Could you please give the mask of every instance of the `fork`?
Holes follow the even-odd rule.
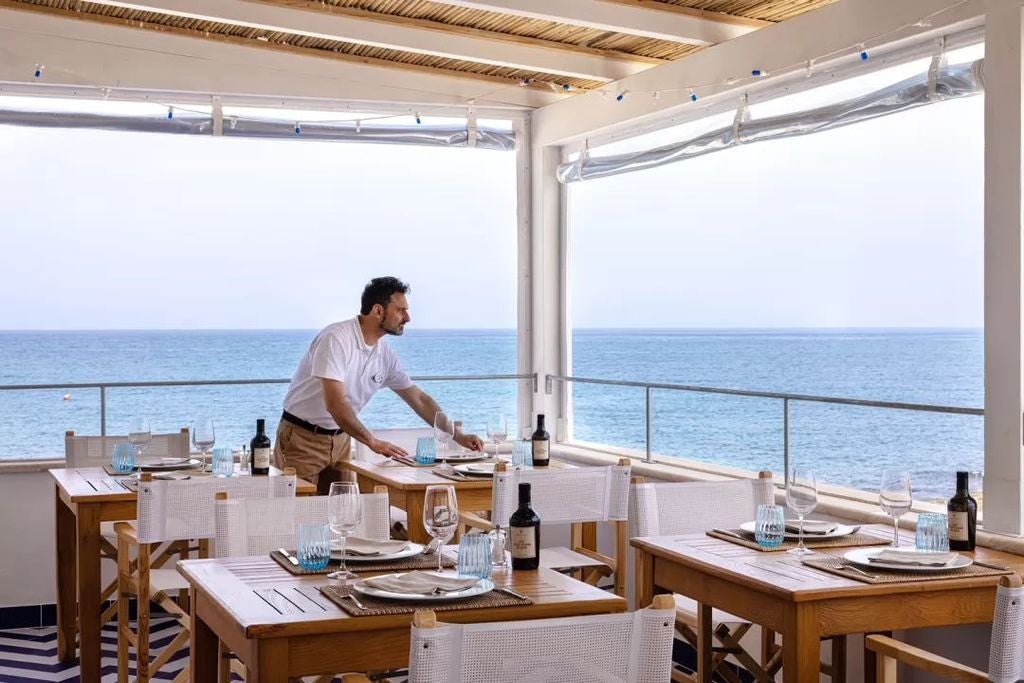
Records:
[[[845,569],[851,570],[860,574],[866,577],[872,578],[872,575],[865,571],[859,568],[852,564],[848,564],[843,567]]]
[[[431,555],[435,553],[439,550],[441,546],[441,542],[439,538],[432,538],[430,542],[424,548],[422,552],[423,555]]]

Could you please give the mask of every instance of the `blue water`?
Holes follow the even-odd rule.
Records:
[[[980,330],[706,330],[577,330],[573,342],[573,375],[971,407],[983,405],[983,338]],[[0,332],[0,384],[271,378],[290,378],[314,331],[232,331]],[[882,466],[898,466],[913,472],[919,497],[946,497],[956,469],[982,469],[982,417],[950,415],[794,402],[789,409],[792,462],[813,464],[822,480],[874,490]],[[653,451],[748,469],[782,471],[783,415],[781,400],[653,391]],[[268,385],[109,389],[106,400],[108,433],[124,433],[130,415],[148,414],[156,431],[177,430],[201,413],[213,416],[217,424],[217,444],[238,446],[251,438],[255,417],[267,417],[269,430],[275,429],[286,384]],[[53,390],[0,392],[0,458],[27,458],[62,454],[64,430],[86,434],[100,433],[99,390]],[[392,340],[411,375],[507,374],[516,373],[515,333],[509,330],[412,330]],[[577,385],[573,390],[574,439],[644,449],[643,389]],[[516,413],[516,381],[428,382],[422,386],[469,428],[482,431],[489,413]],[[418,420],[398,398],[385,390],[360,415],[370,428],[418,426]]]

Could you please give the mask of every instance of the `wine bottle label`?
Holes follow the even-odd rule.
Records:
[[[966,542],[969,540],[968,529],[969,521],[968,512],[954,511],[948,511],[948,536],[950,541],[961,541]]]
[[[252,467],[259,469],[270,468],[270,450],[269,446],[264,448],[256,448],[253,450]]]
[[[549,441],[545,440],[536,440],[532,442],[532,454],[535,464],[537,461],[546,462],[549,460]]]
[[[537,556],[536,539],[536,527],[510,527],[511,551],[511,557],[519,559],[531,559]]]

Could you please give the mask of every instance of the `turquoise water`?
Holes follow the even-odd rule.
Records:
[[[983,337],[980,330],[576,330],[573,342],[573,375],[582,376],[972,407],[983,404]],[[0,332],[0,384],[276,378],[290,378],[314,331],[156,331]],[[954,469],[982,469],[982,418],[796,402],[790,409],[792,462],[813,463],[823,480],[874,490],[881,467],[898,465],[915,473],[915,488],[921,496],[946,496],[951,487]],[[654,390],[653,450],[663,453],[750,469],[782,470],[782,401]],[[267,417],[269,430],[275,429],[286,384],[236,386],[109,389],[107,395],[107,432],[124,432],[130,415],[148,414],[155,430],[177,430],[199,414],[212,415],[217,424],[217,444],[237,446],[251,438],[255,417]],[[99,390],[55,390],[0,392],[0,458],[23,458],[62,454],[62,432],[99,433]],[[411,375],[508,374],[516,373],[515,332],[508,330],[412,330],[392,340]],[[573,390],[574,438],[642,449],[645,441],[643,389],[577,385]],[[422,386],[470,428],[481,431],[489,413],[502,411],[515,416],[516,381],[425,382]],[[360,415],[370,428],[418,426],[418,418],[391,392],[381,392]]]

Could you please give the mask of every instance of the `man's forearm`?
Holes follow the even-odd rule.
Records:
[[[426,392],[420,391],[417,401],[411,406],[416,414],[433,428],[436,413],[443,410],[436,401],[429,395]]]
[[[342,430],[353,438],[362,443],[369,445],[374,438],[373,434],[361,423],[348,401],[345,401],[338,404],[328,407],[330,414]]]

